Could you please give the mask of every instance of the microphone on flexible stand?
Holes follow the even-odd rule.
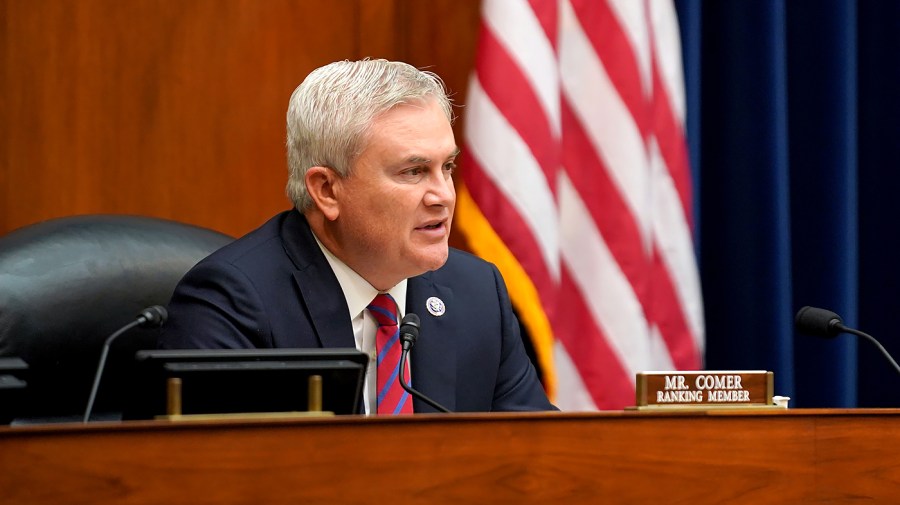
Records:
[[[856,329],[845,326],[840,316],[829,310],[814,307],[806,306],[798,311],[795,317],[795,328],[800,332],[811,335],[832,338],[841,333],[849,333],[869,340],[886,357],[897,372],[900,373],[900,367],[887,351],[874,337]]]
[[[83,423],[88,423],[104,369],[110,347],[113,341],[127,331],[137,326],[151,328],[159,327],[163,325],[167,319],[168,315],[165,308],[159,305],[155,305],[146,308],[133,320],[110,335],[104,343],[85,412],[83,418]]]
[[[419,399],[441,412],[446,413],[450,413],[451,411],[413,388],[407,382],[404,376],[409,352],[414,345],[418,337],[420,326],[420,319],[415,313],[410,313],[402,318],[399,330],[402,347],[399,380],[401,386],[414,397]]]

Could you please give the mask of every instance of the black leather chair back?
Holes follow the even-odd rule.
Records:
[[[118,215],[89,215],[60,218],[21,228],[0,238],[0,356],[21,357],[28,365],[26,394],[19,417],[28,419],[67,420],[79,419],[85,408],[103,343],[110,334],[133,319],[146,306],[167,304],[177,283],[187,270],[208,254],[231,241],[231,237],[211,230],[158,218]],[[135,350],[155,348],[156,330],[135,330],[122,335],[112,347],[93,411],[102,416],[120,413],[130,382],[129,374]]]

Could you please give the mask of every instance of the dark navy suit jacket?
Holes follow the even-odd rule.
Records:
[[[302,214],[294,210],[281,213],[259,228],[214,253],[191,269],[177,286],[169,306],[169,319],[158,342],[161,348],[355,348],[349,312],[341,287]],[[447,263],[438,270],[408,279],[406,313],[416,313],[421,319],[420,335],[412,352],[412,376],[417,389],[452,411],[515,411],[555,409],[547,399],[533,367],[526,354],[504,282],[495,266],[471,255],[451,248]],[[429,297],[441,298],[447,308],[443,316],[430,315],[425,304]],[[414,404],[416,412],[434,412],[431,407],[417,399]]]

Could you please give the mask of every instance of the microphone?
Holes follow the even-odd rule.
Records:
[[[140,312],[136,318],[110,335],[106,340],[103,345],[99,362],[94,379],[86,409],[83,418],[83,423],[88,423],[104,369],[110,346],[114,340],[127,331],[138,326],[142,327],[153,328],[162,326],[166,322],[168,315],[166,309],[159,305],[154,305],[146,308]]]
[[[815,336],[829,337],[834,337],[842,332],[843,321],[836,313],[823,309],[809,306],[805,306],[798,311],[795,317],[795,328],[802,333]]]
[[[402,349],[400,367],[399,380],[401,387],[414,397],[419,399],[441,412],[450,414],[450,410],[416,390],[409,385],[404,377],[408,355],[418,338],[420,326],[420,319],[415,313],[410,313],[402,318],[399,330]]]
[[[795,317],[795,327],[799,332],[811,335],[832,338],[841,333],[849,333],[866,339],[872,343],[888,360],[897,372],[900,373],[900,367],[887,351],[874,337],[856,329],[845,326],[840,316],[831,311],[820,308],[805,306],[798,311]]]

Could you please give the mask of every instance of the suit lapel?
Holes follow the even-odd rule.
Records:
[[[321,347],[328,348],[355,348],[351,322],[348,315],[349,310],[340,285],[325,257],[315,240],[306,220],[298,211],[292,210],[286,218],[281,233],[286,253],[292,260],[296,268],[293,274],[297,286]]]
[[[430,273],[408,279],[406,314],[414,313],[420,317],[421,324],[419,338],[411,353],[413,387],[453,412],[456,406],[456,349],[451,329],[461,327],[453,321],[463,315],[454,313],[453,293],[450,288],[433,283]],[[436,315],[428,310],[426,303],[430,297],[435,297],[443,302],[446,311],[441,315]],[[434,410],[422,402],[416,401],[415,406],[417,412],[431,412]]]
[[[460,328],[459,320],[463,315],[455,312],[452,290],[446,286],[435,284],[430,273],[408,279],[406,313],[416,313],[421,320],[420,336],[411,354],[413,387],[453,411],[456,406],[456,348],[451,328]],[[324,255],[318,246],[305,218],[298,211],[292,210],[283,223],[281,233],[286,253],[296,266],[293,276],[321,346],[328,348],[341,347],[354,349],[355,343],[346,301],[339,284]],[[428,310],[426,304],[430,297],[435,297],[443,302],[446,311],[441,315],[435,315]],[[416,412],[433,412],[432,408],[421,402],[415,401]]]

